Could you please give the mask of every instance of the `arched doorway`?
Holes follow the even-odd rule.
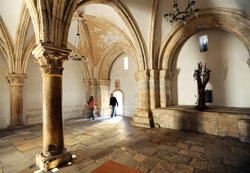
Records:
[[[117,106],[116,111],[117,115],[123,116],[124,114],[124,107],[123,103],[124,105],[123,99],[124,101],[124,95],[122,91],[118,90],[117,90],[113,92],[114,98],[115,96],[118,102],[118,108]]]
[[[177,52],[179,47],[190,37],[197,32],[206,29],[216,29],[228,32],[236,36],[245,46],[247,50],[250,50],[249,33],[250,27],[246,24],[250,21],[245,16],[241,11],[233,11],[230,9],[210,8],[212,9],[202,9],[198,19],[191,17],[188,21],[186,26],[180,22],[175,25],[165,38],[162,44],[159,56],[158,66],[161,71],[163,77],[164,75],[164,81],[160,82],[163,87],[160,87],[160,92],[161,98],[160,96],[161,107],[172,106],[172,92],[173,88],[171,88],[172,79],[173,75],[173,60]],[[241,27],[234,27],[239,26]]]

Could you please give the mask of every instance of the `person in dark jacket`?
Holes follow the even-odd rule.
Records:
[[[112,96],[114,95],[112,93],[110,99],[110,104],[112,107],[111,119],[112,118],[114,117],[112,116],[116,116],[116,104],[118,108],[118,103],[116,97]]]

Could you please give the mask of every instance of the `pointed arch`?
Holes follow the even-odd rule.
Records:
[[[67,46],[68,34],[71,21],[77,5],[79,0],[63,0],[65,1],[57,0],[50,1],[38,0],[25,0],[27,6],[30,12],[35,32],[36,38],[36,44],[39,44],[41,42],[49,44],[51,44],[54,46],[65,48]]]
[[[12,73],[14,70],[14,61],[15,63],[14,57],[14,53],[13,42],[9,32],[1,16],[0,14],[0,45],[0,49],[3,53],[5,57],[6,63],[7,61],[9,73]]]
[[[113,64],[118,57],[124,53],[128,53],[133,57],[136,55],[132,52],[130,47],[128,46],[130,45],[120,44],[114,44],[113,46],[109,47],[109,50],[108,48],[106,53],[105,53],[101,63],[98,70],[98,79],[107,80],[109,80],[110,76],[111,68]]]
[[[241,40],[249,51],[250,53],[250,16],[239,10],[234,9],[222,8],[210,8],[206,9],[202,9],[198,18],[196,18],[193,16],[188,20],[186,26],[181,22],[177,23],[169,32],[165,38],[162,44],[160,51],[158,65],[159,70],[166,69],[171,71],[172,66],[173,58],[177,50],[183,42],[195,33],[202,29],[211,29],[211,28],[223,30],[230,33],[234,34],[239,40]]]
[[[15,72],[19,74],[24,74],[22,69],[24,68],[24,64],[22,64],[26,61],[23,61],[24,55],[24,48],[27,35],[27,34],[31,19],[28,9],[26,6],[25,2],[23,2],[21,11],[18,23],[18,27],[16,31],[15,43],[14,52],[16,62],[15,65]]]

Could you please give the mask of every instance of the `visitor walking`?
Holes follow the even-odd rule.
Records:
[[[88,103],[90,109],[90,113],[88,119],[89,117],[89,121],[92,117],[93,121],[95,119],[94,114],[94,105],[95,103],[92,95],[91,97],[90,95],[89,99],[90,100],[86,102]]]
[[[116,104],[118,108],[118,103],[116,97],[112,96],[114,95],[112,93],[110,99],[110,105],[112,106],[112,110],[111,117],[112,119],[114,115],[116,118]]]

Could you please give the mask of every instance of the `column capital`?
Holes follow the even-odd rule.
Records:
[[[136,81],[145,80],[158,80],[159,72],[158,70],[142,70],[144,71],[139,71],[135,73],[135,75]]]
[[[35,48],[33,52],[32,52],[36,59],[34,60],[38,63],[39,63],[41,68],[40,69],[43,74],[56,74],[61,75],[63,70],[63,68],[62,66],[64,61],[68,60],[68,56],[71,50],[50,45],[43,43],[41,43]]]
[[[84,79],[83,82],[86,87],[89,87],[90,85],[90,80],[88,80]]]
[[[110,80],[100,80],[100,79],[97,81],[98,85],[110,86]]]
[[[148,74],[149,80],[158,80],[159,72],[158,70],[148,70]]]
[[[165,78],[171,80],[173,76],[173,72],[169,70],[160,70],[159,73],[160,79]]]
[[[25,74],[15,74],[9,73],[11,74],[8,74],[7,78],[9,83],[10,83],[11,86],[19,86],[23,87],[25,82],[25,80],[27,77],[27,75]]]
[[[135,78],[137,82],[141,80],[147,80],[148,78],[147,71],[145,70],[141,71],[137,71],[135,74]]]

